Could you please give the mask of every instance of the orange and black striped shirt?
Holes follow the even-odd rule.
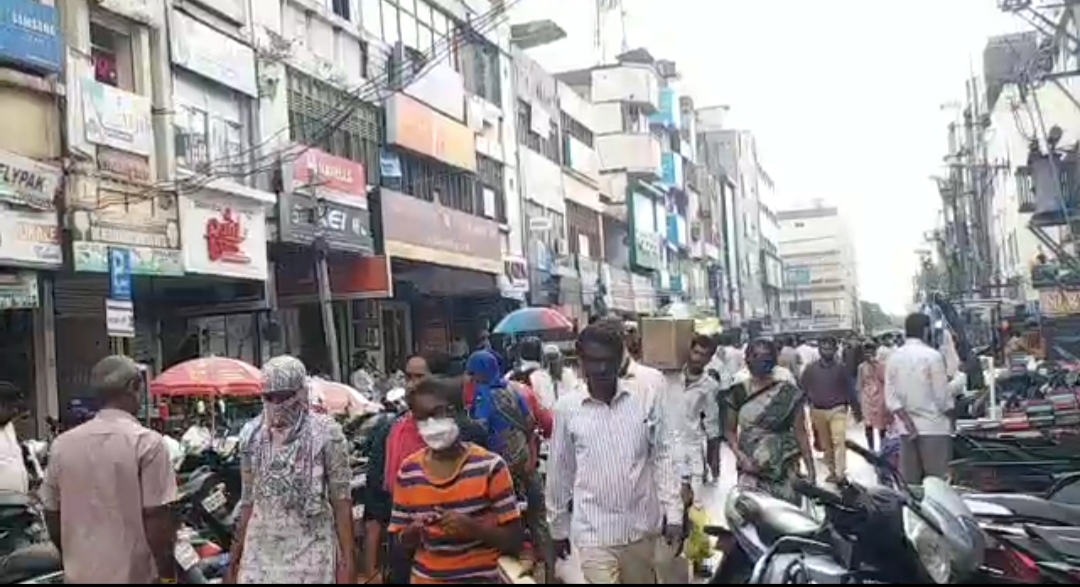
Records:
[[[434,479],[425,466],[426,449],[411,455],[401,465],[393,491],[393,508],[389,528],[392,533],[401,532],[415,519],[448,511],[456,511],[468,516],[493,518],[500,525],[516,521],[521,517],[509,469],[501,457],[476,445],[468,444],[466,454],[459,469],[448,479]],[[413,563],[412,582],[431,584],[464,583],[499,583],[498,563],[499,551],[478,541],[450,537],[434,524],[425,529]]]

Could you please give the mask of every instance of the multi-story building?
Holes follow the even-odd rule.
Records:
[[[57,205],[62,184],[61,103],[65,88],[62,20],[54,3],[34,0],[13,0],[0,9],[0,114],[3,130],[0,134],[0,240],[0,310],[4,344],[0,345],[0,363],[7,379],[32,396],[39,430],[46,415],[55,413],[55,354],[52,279],[63,260]]]
[[[780,295],[781,315],[773,324],[782,332],[816,332],[857,330],[861,323],[857,270],[852,240],[845,221],[837,208],[818,204],[813,207],[776,212],[776,219],[779,226],[778,251],[784,267],[783,288]]]

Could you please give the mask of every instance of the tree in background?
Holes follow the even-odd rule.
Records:
[[[894,317],[884,311],[878,303],[860,300],[860,309],[864,331],[871,334],[883,330],[891,329],[899,327],[900,322]]]

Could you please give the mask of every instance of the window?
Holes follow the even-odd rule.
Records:
[[[333,13],[344,20],[351,21],[351,8],[350,4],[351,0],[331,0],[333,6],[331,6]]]
[[[131,92],[135,92],[132,47],[131,37],[125,34],[97,22],[91,22],[90,32],[91,40],[91,55],[95,72],[95,78],[98,82],[119,88]]]
[[[380,117],[376,106],[348,97],[346,93],[304,74],[291,70],[288,74],[288,93],[287,97],[291,140],[313,146],[330,154],[362,163],[371,182],[377,181],[379,163]]]
[[[505,224],[507,220],[504,177],[504,171],[502,163],[478,153],[477,158],[478,168],[477,177],[483,200],[483,216]]]
[[[526,218],[548,218],[551,222],[551,229],[543,232],[538,232],[534,238],[552,247],[556,241],[565,241],[567,232],[566,221],[562,214],[531,201],[526,201],[525,206]]]
[[[379,38],[383,38],[383,34],[380,5],[380,0],[360,0],[361,20],[362,27]]]
[[[389,45],[393,45],[401,40],[400,30],[398,24],[398,9],[396,5],[388,0],[383,0],[381,9],[383,40]]]
[[[381,185],[432,203],[437,198],[441,205],[463,212],[502,223],[507,220],[503,170],[502,164],[478,153],[478,171],[475,175],[420,156],[405,152],[397,152],[401,170],[401,178],[383,178]]]
[[[790,316],[797,317],[809,317],[813,315],[813,301],[809,300],[801,300],[797,301],[788,302],[788,311]]]
[[[552,119],[549,134],[545,137],[538,134],[532,130],[532,106],[528,102],[518,99],[517,132],[519,138],[528,148],[542,155],[557,164],[561,164],[561,143],[557,124]]]
[[[465,25],[459,24],[453,27],[455,36],[455,50],[452,61],[457,70],[462,74],[465,87],[470,93],[497,105],[501,103],[501,78],[498,48],[487,42],[479,32]]]
[[[561,112],[561,121],[564,136],[572,137],[586,146],[590,148],[594,148],[594,136],[593,132],[581,123],[564,112]]]
[[[189,80],[186,74],[177,73],[174,79],[175,106],[174,127],[174,137],[178,167],[194,171],[207,171],[212,165],[215,169],[240,174],[246,166],[243,157],[245,142],[243,104],[247,101],[229,90],[215,88],[200,81]]]
[[[600,258],[601,246],[599,230],[599,216],[592,210],[571,201],[566,201],[566,208],[567,228],[570,253],[589,258]]]

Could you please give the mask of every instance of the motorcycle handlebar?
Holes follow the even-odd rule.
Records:
[[[797,478],[792,483],[792,488],[798,493],[808,498],[828,505],[843,506],[843,500],[841,496],[828,490],[824,489],[805,479]]]

